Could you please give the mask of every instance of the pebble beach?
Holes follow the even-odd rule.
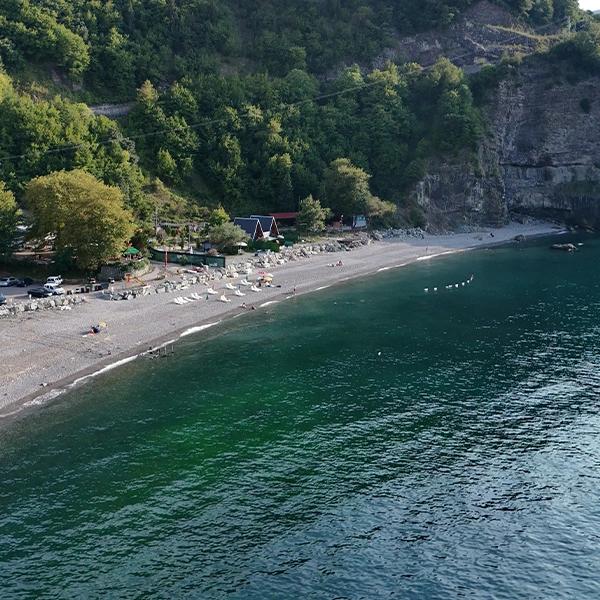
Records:
[[[95,295],[65,311],[53,310],[20,313],[0,320],[0,419],[8,420],[50,402],[75,385],[82,385],[90,377],[94,377],[161,346],[172,345],[182,336],[201,333],[205,329],[254,308],[259,312],[274,303],[288,300],[354,278],[457,252],[511,241],[517,236],[531,237],[558,233],[557,226],[546,223],[522,224],[514,223],[498,229],[488,229],[467,233],[409,238],[391,237],[356,247],[349,251],[310,255],[268,269],[274,276],[273,287],[262,287],[259,293],[242,288],[245,297],[238,297],[225,287],[226,279],[208,282],[219,294],[207,296],[207,284],[197,283],[182,292],[146,294],[131,301],[109,301],[106,295]],[[200,300],[179,305],[174,302],[175,297],[197,294]],[[90,324],[104,322],[107,326],[97,335],[89,335]],[[218,299],[223,293],[231,302],[224,303]],[[227,280],[237,287],[239,281]],[[341,260],[343,266],[331,266]]]

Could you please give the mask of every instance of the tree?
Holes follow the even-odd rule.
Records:
[[[208,221],[209,227],[214,227],[222,225],[230,221],[230,216],[220,204],[217,208],[211,211]]]
[[[19,216],[19,211],[13,193],[4,189],[4,184],[0,181],[0,256],[6,256],[11,254],[16,236],[16,228]]]
[[[377,228],[389,227],[393,224],[397,210],[397,206],[393,203],[382,200],[375,196],[371,196],[367,203],[367,208],[366,212],[370,227]]]
[[[308,233],[321,233],[325,228],[325,223],[331,213],[330,209],[321,207],[321,202],[310,195],[299,202],[299,211],[297,219],[297,226],[299,230]]]
[[[124,208],[122,192],[117,187],[107,186],[85,171],[74,170],[56,172],[31,180],[26,188],[25,198],[34,218],[33,233],[40,237],[50,234],[56,235],[55,246],[59,253],[70,252],[79,267],[88,270],[96,269],[104,262],[121,254],[135,230],[131,213]]]
[[[168,150],[162,148],[158,150],[156,167],[158,175],[168,181],[172,181],[176,178],[177,163]]]
[[[356,166],[347,158],[340,158],[333,161],[325,171],[324,176],[323,191],[325,199],[335,214],[340,215],[365,214],[368,202],[372,195],[369,188],[370,175],[362,169]]]
[[[238,226],[230,222],[212,226],[209,232],[209,241],[221,251],[228,249],[232,249],[239,243],[247,241],[249,239],[246,233]]]

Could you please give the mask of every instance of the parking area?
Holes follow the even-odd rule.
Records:
[[[24,288],[11,286],[12,287],[0,287],[0,294],[4,295],[8,301],[27,300],[28,298],[28,289],[33,288],[40,287],[40,285],[32,284],[33,285]],[[69,285],[64,285],[64,284],[60,286],[67,292],[71,291],[77,288],[79,286]]]

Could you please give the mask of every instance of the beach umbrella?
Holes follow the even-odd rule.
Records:
[[[127,248],[127,249],[124,253],[124,255],[131,256],[139,254],[140,252],[138,249],[132,246],[131,246]]]

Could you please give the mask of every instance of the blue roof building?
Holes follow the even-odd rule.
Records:
[[[251,218],[258,219],[260,223],[265,236],[269,237],[276,238],[280,235],[276,221],[273,216],[251,215]]]
[[[233,224],[238,226],[250,237],[253,242],[264,237],[264,232],[259,219],[257,218],[246,218],[236,217]]]

